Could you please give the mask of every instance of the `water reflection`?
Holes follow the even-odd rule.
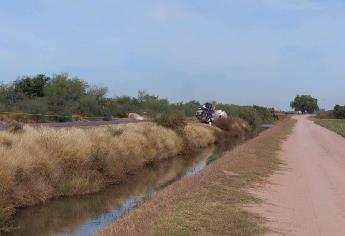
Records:
[[[93,195],[53,200],[46,204],[39,206],[29,208],[19,211],[15,219],[15,223],[19,228],[10,235],[21,235],[33,236],[40,235],[91,235],[115,221],[125,214],[138,206],[145,198],[149,198],[155,195],[158,190],[170,184],[183,176],[190,176],[200,171],[206,167],[206,159],[213,153],[214,149],[210,148],[192,157],[182,158],[175,158],[169,161],[165,161],[150,168],[146,168],[136,175],[130,177],[122,184],[113,186],[102,192]]]

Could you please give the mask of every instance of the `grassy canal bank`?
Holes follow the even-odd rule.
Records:
[[[115,235],[247,235],[261,235],[268,231],[262,224],[263,219],[258,216],[247,211],[242,206],[260,201],[247,191],[252,186],[263,181],[280,167],[281,162],[277,156],[281,143],[291,131],[296,121],[289,119],[277,122],[275,127],[262,133],[257,137],[227,153],[221,158],[211,163],[206,169],[194,176],[184,178],[161,191],[155,198],[145,203],[139,208],[105,230],[98,234],[102,236]]]
[[[29,127],[14,132],[6,131],[0,133],[0,228],[6,229],[6,225],[15,212],[16,208],[29,206],[43,203],[49,199],[63,196],[82,195],[97,192],[104,189],[107,185],[120,182],[135,171],[162,160],[175,157],[185,152],[192,152],[198,149],[208,146],[216,141],[215,131],[212,127],[196,123],[187,124],[183,130],[179,132],[151,123],[143,123],[141,124],[131,124],[92,128],[88,129],[74,128],[63,129],[41,128],[34,129]]]
[[[248,131],[238,120],[229,120],[226,132],[211,126],[198,123],[189,123],[176,130],[152,123],[130,124],[83,129],[79,128],[64,128],[60,129],[46,128],[36,128],[24,127],[24,129],[0,132],[0,230],[5,231],[11,230],[11,219],[17,208],[41,204],[52,198],[97,193],[109,185],[121,182],[141,169],[148,167],[158,162],[180,156],[187,153],[193,153],[208,146],[223,140],[225,133],[231,133],[234,140],[244,139]]]

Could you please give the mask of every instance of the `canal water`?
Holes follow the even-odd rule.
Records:
[[[14,236],[24,235],[27,236],[46,235],[63,236],[83,236],[94,235],[98,230],[102,229],[121,218],[124,215],[139,206],[144,200],[152,197],[161,189],[185,176],[190,176],[196,174],[207,166],[207,158],[215,152],[215,148],[213,147],[201,151],[196,155],[185,157],[179,157],[157,163],[153,166],[145,168],[134,175],[130,176],[121,184],[110,186],[105,190],[95,194],[84,196],[55,199],[50,201],[45,204],[24,209],[18,211],[15,218],[15,224],[18,228],[9,235]]]

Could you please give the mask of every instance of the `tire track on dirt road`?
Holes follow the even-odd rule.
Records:
[[[254,190],[255,194],[264,200],[263,204],[250,207],[250,210],[260,214],[268,220],[267,226],[274,231],[270,235],[288,235],[309,236],[324,235],[341,236],[345,235],[345,138],[342,137],[324,128],[313,123],[308,116],[296,116],[297,122],[293,132],[283,144],[280,156],[285,164],[282,170],[272,176],[269,183],[264,185],[261,190]]]

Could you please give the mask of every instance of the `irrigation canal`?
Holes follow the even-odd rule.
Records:
[[[120,184],[111,186],[102,192],[91,195],[65,198],[51,200],[45,204],[26,208],[18,211],[15,217],[14,222],[17,227],[15,231],[7,235],[14,236],[24,235],[27,236],[46,235],[63,236],[81,236],[94,235],[97,231],[106,227],[137,207],[141,202],[154,196],[158,191],[172,183],[186,176],[190,176],[196,174],[207,166],[207,158],[215,152],[215,147],[205,149],[193,156],[176,158],[161,162],[151,167],[145,168],[134,175],[129,176],[126,181]]]

